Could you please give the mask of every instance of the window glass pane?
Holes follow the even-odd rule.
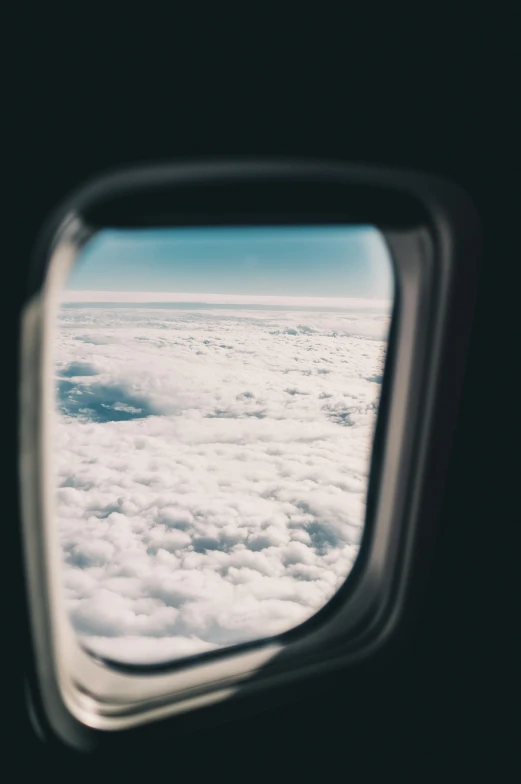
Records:
[[[363,529],[370,459],[394,294],[392,264],[381,234],[374,227],[310,226],[304,227],[237,227],[102,231],[85,246],[63,292],[54,340],[56,404],[53,433],[56,509],[63,559],[63,593],[72,625],[86,648],[100,656],[127,663],[151,664],[274,635],[296,627],[323,607],[344,582],[356,558]]]

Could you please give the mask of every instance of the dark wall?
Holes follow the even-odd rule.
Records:
[[[307,20],[300,6],[287,19],[249,5],[246,18],[225,17],[194,6],[191,21],[173,6],[168,17],[139,20],[129,8],[118,19],[86,7],[52,12],[21,7],[5,27],[13,47],[7,68],[8,98],[3,123],[9,133],[2,150],[6,212],[3,228],[3,390],[5,394],[3,564],[8,583],[4,596],[5,755],[6,780],[81,780],[84,775],[124,781],[131,772],[149,781],[164,775],[180,780],[327,780],[334,776],[357,781],[459,781],[478,775],[501,783],[515,780],[515,712],[519,649],[514,650],[514,629],[519,626],[519,586],[514,566],[519,554],[519,509],[515,495],[518,436],[514,429],[519,308],[512,298],[519,263],[520,191],[513,122],[519,105],[514,22],[497,6],[482,15],[476,9],[441,20],[439,8],[418,7],[416,19],[372,7],[363,26],[346,7],[342,16],[315,7]],[[402,658],[381,671],[353,682],[349,670],[293,690],[280,705],[266,698],[258,714],[249,706],[237,717],[220,708],[191,716],[185,727],[176,721],[115,737],[113,746],[87,758],[38,741],[27,719],[22,686],[27,640],[20,553],[16,465],[17,322],[29,255],[38,229],[51,208],[84,179],[115,165],[155,160],[236,154],[327,158],[421,169],[458,181],[470,192],[483,221],[485,249],[478,306],[434,565],[414,639]]]

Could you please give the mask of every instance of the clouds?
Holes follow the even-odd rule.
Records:
[[[64,592],[73,625],[86,644],[96,653],[134,662],[160,661],[279,633],[309,618],[328,601],[345,579],[356,556],[362,531],[370,454],[389,320],[388,312],[337,313],[135,308],[77,308],[61,310],[56,347],[56,376],[59,416],[55,430],[56,498],[64,565]]]

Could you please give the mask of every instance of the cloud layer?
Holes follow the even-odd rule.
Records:
[[[55,431],[56,497],[64,566],[64,593],[73,627],[93,652],[127,662],[162,661],[279,633],[306,620],[326,603],[344,581],[357,554],[363,524],[370,454],[389,324],[389,312],[336,312],[152,309],[136,307],[61,309],[56,344],[56,377],[58,414]]]

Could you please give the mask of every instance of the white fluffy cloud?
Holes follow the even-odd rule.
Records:
[[[55,430],[56,499],[64,564],[64,593],[73,626],[88,647],[96,653],[128,662],[162,661],[279,633],[304,621],[324,605],[344,581],[357,554],[363,523],[370,454],[389,324],[389,311],[333,312],[157,309],[133,306],[128,308],[62,308],[56,344],[56,375],[59,413]]]

